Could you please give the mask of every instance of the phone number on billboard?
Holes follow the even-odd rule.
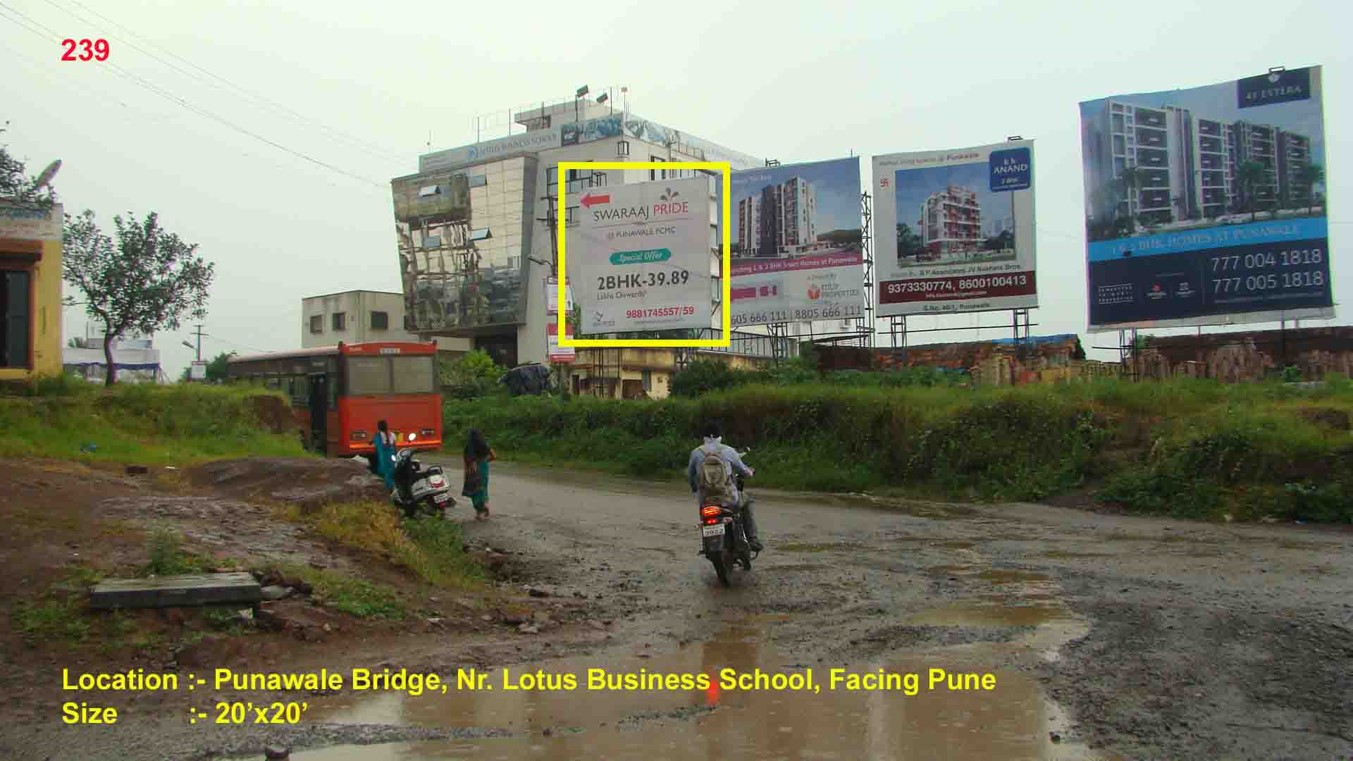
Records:
[[[1318,270],[1312,271],[1297,271],[1212,279],[1213,294],[1222,295],[1275,291],[1292,288],[1302,289],[1321,288],[1326,285],[1325,272]]]
[[[627,319],[639,319],[659,317],[688,316],[696,313],[695,307],[689,306],[682,306],[680,307],[671,307],[655,309],[633,309],[625,311]]]
[[[1325,257],[1324,251],[1320,248],[1305,248],[1275,252],[1261,252],[1220,256],[1211,259],[1211,272],[1216,273],[1264,269],[1272,267],[1288,267],[1323,264]]]
[[[864,314],[862,308],[857,305],[838,305],[816,308],[798,308],[790,310],[776,310],[734,315],[731,319],[731,325],[738,326],[795,321],[806,321],[859,318]]]
[[[987,276],[971,278],[963,278],[958,280],[958,287],[960,291],[979,290],[1028,285],[1028,274],[1016,274],[1003,276]]]

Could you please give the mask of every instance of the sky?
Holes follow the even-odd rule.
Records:
[[[894,172],[896,178],[894,199],[897,210],[896,222],[908,224],[916,234],[920,235],[919,224],[922,204],[934,193],[941,191],[952,185],[965,188],[976,193],[981,212],[982,234],[986,235],[989,223],[995,217],[1008,217],[1012,215],[1009,194],[994,193],[990,191],[991,170],[988,160],[984,158],[979,162],[907,169]]]
[[[1079,103],[1112,95],[1201,86],[1266,72],[1272,66],[1324,65],[1326,155],[1336,304],[1353,301],[1353,167],[1344,165],[1352,155],[1353,47],[1345,42],[1353,11],[1346,0],[1090,3],[1055,0],[968,0],[956,3],[851,2],[803,5],[786,15],[782,3],[692,0],[671,4],[522,2],[472,4],[403,0],[375,4],[260,0],[0,0],[0,122],[10,122],[1,140],[35,172],[57,157],[64,162],[55,184],[69,212],[92,208],[109,229],[115,213],[157,211],[165,228],[198,245],[217,270],[203,342],[204,356],[227,350],[282,350],[301,344],[301,297],[356,288],[399,290],[389,179],[416,172],[418,153],[474,142],[474,117],[533,102],[570,98],[579,86],[627,85],[633,113],[741,151],[787,163],[991,144],[1013,135],[1035,140],[1040,307],[1032,315],[1035,334],[1081,333],[1088,347],[1116,344],[1116,334],[1087,337]],[[911,337],[911,343],[1007,336],[1008,314],[910,318],[908,327],[1000,326]],[[60,39],[108,38],[109,62],[62,62]],[[155,337],[171,376],[191,360],[188,326]],[[66,335],[83,333],[82,311],[67,309]]]
[[[817,229],[820,234],[839,229],[858,228],[861,223],[860,204],[861,182],[859,157],[829,161],[772,167],[733,174],[731,182],[732,208],[736,209],[740,201],[770,185],[782,183],[793,177],[799,177],[812,186],[815,192],[817,215]],[[737,238],[740,226],[738,217],[733,213],[733,238]]]

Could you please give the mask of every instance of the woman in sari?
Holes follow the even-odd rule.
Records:
[[[476,520],[487,520],[490,516],[488,500],[489,470],[489,463],[496,459],[496,453],[487,443],[482,433],[477,429],[470,429],[467,444],[464,450],[464,484],[462,495],[470,498],[476,513]]]

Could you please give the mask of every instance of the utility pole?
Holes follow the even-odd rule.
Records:
[[[196,361],[200,362],[202,358],[201,351],[202,325],[199,324],[195,326],[196,328],[196,345],[195,349]]]

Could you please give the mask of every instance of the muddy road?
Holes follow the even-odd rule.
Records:
[[[822,692],[482,693],[427,699],[336,700],[322,711],[326,722],[504,729],[500,739],[326,748],[296,755],[302,759],[611,758],[1278,759],[1332,759],[1353,756],[1353,534],[1278,526],[1218,526],[1105,515],[1035,505],[963,506],[780,494],[754,488],[766,551],[725,590],[698,549],[693,502],[680,485],[652,485],[588,474],[502,466],[493,475],[494,522],[466,525],[468,542],[524,549],[535,584],[557,594],[598,596],[614,621],[606,644],[566,660],[523,664],[514,671],[584,674],[584,670],[717,673],[722,668],[801,674],[811,667],[823,683],[831,669],[995,674],[994,691]]]
[[[495,689],[420,696],[345,692],[309,696],[306,718],[296,727],[188,727],[176,702],[139,706],[120,727],[65,727],[51,720],[9,722],[0,735],[17,758],[261,759],[264,744],[289,745],[297,761],[588,758],[627,759],[1349,759],[1353,748],[1353,532],[1300,526],[1212,525],[1100,514],[1036,505],[972,506],[779,493],[750,486],[767,550],[725,590],[698,549],[694,501],[682,486],[501,464],[492,473],[494,521],[476,524],[464,499],[454,512],[469,546],[508,552],[517,594],[528,584],[544,610],[573,611],[566,620],[505,622],[474,614],[474,627],[367,641],[357,638],[284,650],[287,656],[208,665],[287,671],[385,666],[448,674],[469,666],[486,671]],[[511,691],[502,682],[534,674],[586,684],[591,668],[611,674],[718,674],[722,669],[813,679],[818,690]],[[919,691],[831,689],[832,668],[856,674],[919,674]],[[963,689],[929,688],[930,669],[942,669]],[[990,674],[995,688],[980,689],[980,676]]]

